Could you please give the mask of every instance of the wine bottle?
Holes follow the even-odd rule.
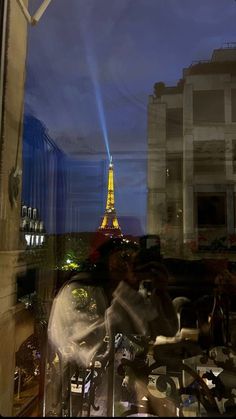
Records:
[[[224,346],[226,343],[226,331],[225,316],[223,308],[221,296],[218,291],[215,291],[213,307],[210,317],[210,329],[212,344],[216,346]]]

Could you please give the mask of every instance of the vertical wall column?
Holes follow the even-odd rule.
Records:
[[[224,95],[225,113],[225,123],[227,127],[230,123],[231,125],[232,117],[231,100],[231,87],[229,83],[227,83],[224,90]]]
[[[193,168],[194,161],[193,150],[193,143],[194,139],[193,134],[193,90],[191,84],[186,84],[184,88],[183,103],[183,148],[183,240],[185,245],[191,242],[196,239],[195,235],[194,214],[194,205]]]
[[[162,103],[152,96],[151,95],[148,110],[148,174],[147,178],[148,190],[147,219],[147,230],[148,234],[162,234],[163,225],[166,221],[166,107],[165,103]]]
[[[236,140],[236,129],[234,125],[232,125],[232,117],[231,94],[231,87],[230,83],[226,83],[224,91],[225,107],[225,153],[226,179],[227,183],[226,196],[227,220],[227,235],[234,234],[235,228],[235,220],[234,197],[234,183],[235,185],[234,176],[234,155],[233,144],[232,140]]]
[[[16,270],[19,254],[19,236],[21,200],[22,142],[22,125],[24,94],[25,69],[27,34],[27,24],[18,4],[15,0],[4,1],[7,3],[6,36],[4,48],[3,86],[1,99],[2,107],[1,133],[0,144],[0,157],[1,161],[0,172],[0,273],[1,280],[0,287],[1,312],[0,321],[0,370],[0,413],[4,416],[12,416],[14,380],[15,352],[16,327],[15,320],[16,278]]]
[[[226,195],[226,199],[227,217],[227,233],[229,234],[233,234],[234,232],[234,185],[232,184],[228,184],[227,186]]]

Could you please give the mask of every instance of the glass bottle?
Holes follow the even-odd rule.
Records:
[[[215,346],[224,346],[226,343],[226,331],[225,316],[221,296],[218,290],[215,291],[213,307],[210,317],[211,317],[210,321],[211,325],[210,329],[212,342]]]

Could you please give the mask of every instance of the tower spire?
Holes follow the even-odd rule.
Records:
[[[114,187],[114,170],[112,160],[112,156],[110,156],[110,160],[108,174],[107,197],[106,204],[105,213],[103,217],[102,222],[98,230],[106,235],[118,236],[122,236],[121,230],[118,221],[115,208]]]

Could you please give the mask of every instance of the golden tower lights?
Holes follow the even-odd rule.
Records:
[[[108,176],[107,196],[105,213],[98,231],[101,232],[106,235],[116,236],[117,237],[122,236],[122,234],[117,217],[115,208],[114,187],[114,172],[112,160],[111,156],[109,165]]]

